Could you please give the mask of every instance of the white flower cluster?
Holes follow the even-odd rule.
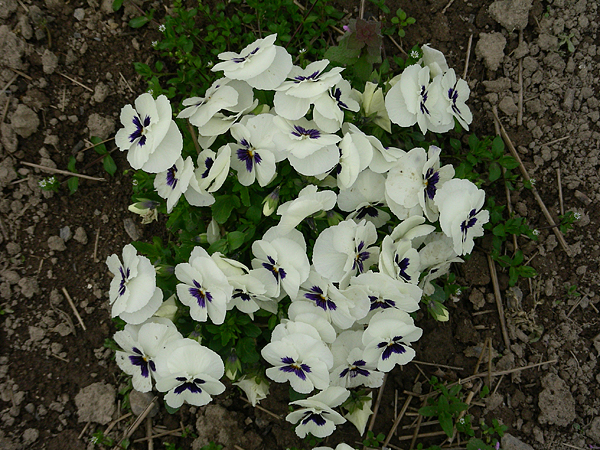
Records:
[[[183,194],[191,206],[209,206],[228,176],[236,176],[240,184],[266,186],[277,176],[277,165],[286,159],[299,175],[314,179],[292,200],[277,207],[278,223],[252,244],[250,266],[196,246],[188,261],[175,266],[176,296],[196,322],[223,324],[228,310],[235,308],[251,316],[261,308],[276,314],[280,300],[290,298],[288,317],[273,329],[271,342],[260,351],[269,366],[265,376],[278,383],[290,382],[292,389],[304,394],[320,391],[307,399],[291,403],[301,408],[289,414],[286,420],[298,424],[297,435],[327,436],[346,419],[333,409],[348,399],[350,387],[380,387],[385,373],[414,359],[412,344],[423,335],[409,314],[417,310],[423,293],[433,293],[432,280],[447,273],[451,264],[473,250],[473,238],[481,235],[490,215],[483,208],[485,193],[468,180],[454,179],[454,168],[440,165],[440,149],[434,146],[407,151],[387,146],[345,120],[345,111],[360,112],[388,132],[391,123],[440,132],[451,129],[455,118],[466,127],[472,118],[465,104],[469,87],[448,68],[442,53],[424,46],[422,63],[406,68],[384,98],[383,89],[369,82],[363,93],[353,90],[339,68],[328,69],[328,60],[313,62],[305,68],[293,66],[287,50],[274,44],[275,34],[247,46],[241,53],[224,52],[212,69],[226,75],[214,82],[203,97],[187,99],[179,116],[197,128],[201,150],[196,161],[182,157],[182,142],[166,98],[142,94],[134,107],[126,106],[120,116],[125,127],[117,133],[117,142],[134,168],[157,174],[154,185],[170,212]],[[126,245],[122,265],[115,254],[106,261],[115,277],[111,285],[112,313],[130,324],[114,337],[121,347],[117,360],[122,369],[133,376],[135,389],[146,391],[152,389],[152,378],[170,406],[177,407],[184,401],[201,406],[222,390],[223,363],[215,353],[181,334],[165,316],[177,308],[171,299],[165,303],[150,261]],[[319,233],[311,249],[296,227],[310,215],[331,213],[336,207],[347,216]],[[266,383],[243,377],[238,384],[255,404],[267,394]],[[274,106],[258,105],[253,89],[274,90]],[[346,417],[364,428],[365,419],[349,413]],[[212,149],[219,136],[230,142]],[[388,235],[378,240],[378,227]],[[397,227],[383,228],[392,219]],[[435,232],[437,221],[443,232]]]

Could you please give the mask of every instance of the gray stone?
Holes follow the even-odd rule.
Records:
[[[73,14],[76,20],[81,21],[84,19],[85,15],[85,10],[82,8],[76,8]]]
[[[19,104],[16,109],[11,118],[11,124],[14,131],[20,136],[24,138],[27,138],[37,131],[40,122],[36,113],[29,107],[23,104]]]
[[[590,439],[596,443],[600,443],[600,416],[598,416],[594,418],[590,424],[588,429],[586,430],[586,434]]]
[[[62,252],[62,251],[66,250],[66,248],[65,241],[59,236],[52,236],[48,238],[47,242],[50,249],[50,250]]]
[[[543,33],[538,36],[538,45],[540,49],[544,51],[555,50],[558,48],[558,39],[556,36],[548,34],[543,34]]]
[[[541,413],[538,419],[541,424],[566,426],[575,420],[576,416],[575,405],[575,401],[569,389],[569,387],[557,374],[549,373],[542,381],[543,391],[539,394],[538,403]]]
[[[4,65],[10,68],[21,70],[25,68],[21,59],[25,52],[26,48],[26,43],[11,32],[8,26],[2,25],[0,28],[0,66]]]
[[[42,55],[42,64],[44,73],[51,74],[55,71],[58,66],[58,57],[54,53],[47,49],[46,49]]]
[[[10,153],[16,153],[18,146],[18,139],[16,134],[13,128],[9,123],[4,122],[0,124],[0,141],[5,150]]]
[[[31,428],[27,428],[23,433],[22,439],[24,445],[28,446],[34,443],[39,437],[39,432],[37,429]]]
[[[508,433],[505,433],[501,440],[501,448],[504,450],[535,450],[531,446],[523,442],[514,436]]]
[[[28,277],[24,277],[19,280],[18,284],[21,288],[21,293],[27,298],[31,298],[39,292],[39,288],[37,280],[33,278]]]
[[[101,114],[94,113],[89,116],[87,124],[89,132],[90,137],[94,136],[98,137],[102,140],[106,139],[114,132],[115,128],[115,122],[113,118],[107,117],[103,117]]]
[[[7,19],[12,13],[16,12],[18,8],[18,4],[17,0],[0,0],[0,19]]]
[[[109,94],[110,90],[108,86],[105,84],[101,82],[99,82],[95,87],[93,98],[97,103],[101,103],[106,99]]]
[[[506,114],[506,115],[511,116],[517,114],[518,110],[518,108],[513,99],[512,96],[505,96],[500,102],[498,106],[500,110]]]
[[[492,92],[499,93],[509,91],[511,86],[511,80],[505,77],[502,77],[495,80],[489,81],[483,81],[484,86],[485,86],[487,91]]]
[[[73,239],[78,242],[84,245],[88,243],[88,238],[84,228],[82,227],[78,227],[75,232]]]
[[[78,422],[92,422],[104,425],[108,424],[112,419],[112,417],[116,410],[116,390],[113,386],[103,382],[98,382],[81,389],[75,398],[75,403],[78,409]]]
[[[533,5],[533,0],[497,0],[490,5],[489,10],[490,16],[506,29],[511,32],[516,29],[519,30],[523,30],[527,25],[529,12]]]
[[[504,56],[504,49],[506,45],[506,38],[500,33],[495,32],[491,33],[480,33],[479,40],[476,46],[475,51],[477,58],[483,60],[487,68],[493,71],[497,71]]]
[[[138,416],[144,412],[154,397],[154,395],[150,392],[143,393],[133,389],[129,395],[129,401],[131,409],[134,415]],[[154,403],[147,417],[153,417],[157,415],[159,410],[157,402]]]

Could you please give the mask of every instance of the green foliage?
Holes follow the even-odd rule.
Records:
[[[421,407],[418,412],[425,417],[437,417],[443,430],[448,437],[452,437],[456,419],[461,411],[465,411],[468,407],[467,403],[462,402],[458,395],[463,386],[457,384],[449,389],[438,381],[437,377],[431,377],[430,383],[440,394],[436,401],[432,398],[428,398],[429,405]]]
[[[571,211],[567,211],[563,216],[559,216],[560,222],[559,227],[560,231],[564,234],[573,229],[573,224],[581,217],[580,213],[575,212]]]
[[[71,195],[72,194],[73,194],[77,191],[79,182],[79,178],[77,177],[70,177],[67,182],[67,185]],[[67,165],[67,170],[74,173],[78,173],[78,172],[75,167],[76,163],[76,160],[74,156],[70,156],[69,161]]]
[[[94,446],[99,445],[99,446],[112,447],[115,443],[113,439],[107,436],[105,436],[102,430],[98,430],[92,434],[90,441]]]
[[[58,192],[60,185],[60,184],[54,175],[46,178],[42,178],[38,183],[41,189],[47,191]]]
[[[117,168],[114,161],[103,142],[99,137],[93,136],[89,139],[94,145],[94,150],[100,155],[105,155],[102,159],[104,169],[109,175],[114,176]]]
[[[385,440],[385,435],[382,433],[375,435],[373,431],[372,430],[368,430],[366,438],[363,441],[363,445],[366,447],[373,448],[377,448],[381,447],[381,446]]]
[[[396,12],[396,16],[391,18],[391,22],[395,25],[397,29],[396,34],[401,38],[405,37],[406,32],[404,30],[407,26],[415,23],[416,19],[412,17],[408,17],[406,13],[400,7]],[[394,34],[394,27],[390,28],[385,30],[384,33],[387,34]]]
[[[331,26],[336,26],[344,14],[330,5],[328,0],[319,0],[306,10],[302,10],[291,0],[273,0],[266,2],[258,0],[219,2],[209,5],[199,1],[197,7],[189,8],[180,0],[174,0],[171,16],[166,16],[161,27],[163,38],[155,43],[154,47],[161,59],[152,67],[144,63],[135,63],[136,71],[145,78],[154,95],[165,94],[168,98],[179,97],[184,98],[202,95],[217,75],[209,70],[216,60],[218,54],[227,51],[239,51],[258,38],[274,33],[278,33],[278,40],[283,43],[289,53],[298,55],[301,61],[305,58],[312,60],[322,59],[331,33]]]

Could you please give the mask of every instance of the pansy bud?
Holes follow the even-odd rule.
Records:
[[[330,210],[326,212],[327,221],[329,226],[335,226],[337,225],[345,219],[337,212],[333,210]]]
[[[225,375],[232,381],[238,378],[242,368],[240,360],[234,350],[230,355],[225,361]]]
[[[142,217],[142,224],[150,223],[155,220],[157,220],[158,214],[157,207],[159,204],[159,202],[147,199],[140,199],[140,201],[133,204],[128,207],[129,211],[139,215]]]
[[[269,391],[269,383],[265,380],[257,377],[251,378],[247,378],[244,376],[237,382],[232,384],[237,385],[243,390],[252,406],[255,406],[268,395]]]
[[[263,201],[263,213],[265,216],[269,216],[275,212],[279,203],[279,194],[280,188],[278,185]]]
[[[207,234],[206,232],[207,241],[210,245],[214,243],[220,239],[220,230],[219,225],[213,217],[207,228]]]
[[[170,297],[162,304],[154,315],[156,317],[161,317],[166,318],[172,321],[174,321],[178,308],[175,302],[175,294]]]
[[[156,264],[155,267],[156,272],[158,276],[167,277],[168,277],[174,274],[174,270],[175,270],[174,266],[165,264]]]
[[[361,436],[364,434],[366,425],[369,419],[373,412],[371,409],[372,401],[372,393],[369,393],[367,397],[362,397],[358,400],[344,417],[354,425],[358,431]]]

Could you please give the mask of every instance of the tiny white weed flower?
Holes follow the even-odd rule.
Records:
[[[414,59],[418,59],[419,57],[420,56],[418,51],[415,50],[411,51],[410,56],[410,57]]]
[[[156,41],[152,41],[152,44],[151,42],[152,47],[156,47],[158,44],[158,42]]]
[[[577,212],[576,211],[573,215],[576,220],[580,220],[581,218],[581,213]]]
[[[166,30],[166,28],[164,24],[161,24],[158,29],[160,29],[158,30],[164,33]]]
[[[539,236],[540,232],[538,229],[534,229],[532,232],[533,235],[535,236]]]

